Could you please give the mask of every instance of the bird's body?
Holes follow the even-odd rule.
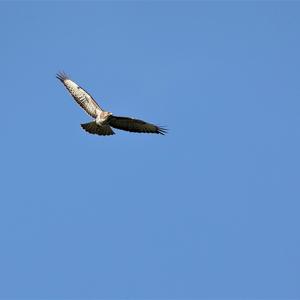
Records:
[[[121,117],[115,116],[110,112],[103,110],[88,92],[87,92],[73,81],[64,73],[57,74],[57,78],[62,82],[74,99],[91,117],[95,119],[93,122],[86,123],[81,125],[83,129],[92,134],[105,135],[111,135],[115,134],[111,127],[132,132],[166,134],[166,129],[140,120],[126,117]]]

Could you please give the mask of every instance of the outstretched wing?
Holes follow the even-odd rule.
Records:
[[[95,118],[96,118],[97,114],[97,110],[103,111],[102,110],[95,100],[93,99],[91,95],[82,88],[79,86],[74,82],[64,73],[58,73],[56,77],[62,82],[67,89],[78,104],[91,116]]]
[[[90,123],[81,124],[81,126],[83,129],[89,133],[93,134],[102,135],[104,136],[111,135],[115,134],[109,125],[102,125],[100,126],[95,123],[97,122],[88,122]]]
[[[165,128],[157,126],[153,124],[145,122],[141,120],[125,117],[120,117],[112,115],[111,115],[108,120],[108,124],[113,127],[118,129],[132,132],[143,133],[153,133],[160,134],[164,135],[167,131]]]

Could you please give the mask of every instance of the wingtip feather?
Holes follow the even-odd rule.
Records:
[[[163,135],[164,135],[168,133],[168,129],[164,127],[158,126],[157,127],[157,133]]]
[[[58,72],[56,75],[56,78],[62,82],[65,82],[63,81],[69,79],[69,77],[64,71],[60,71],[62,72]]]

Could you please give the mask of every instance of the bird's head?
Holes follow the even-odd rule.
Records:
[[[100,118],[103,122],[103,120],[107,120],[107,118],[111,115],[113,114],[111,112],[103,111],[102,111],[100,115]]]
[[[108,117],[112,115],[112,113],[110,112],[105,112],[104,117],[105,119],[110,118]]]

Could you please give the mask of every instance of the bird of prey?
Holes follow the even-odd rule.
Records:
[[[166,129],[144,121],[127,117],[115,116],[110,112],[103,110],[88,92],[78,85],[73,81],[63,72],[60,73],[58,73],[56,77],[61,81],[72,96],[75,100],[94,120],[94,121],[87,123],[81,125],[82,128],[89,133],[104,136],[112,135],[115,134],[111,127],[131,132],[144,133],[153,133],[165,135]]]

